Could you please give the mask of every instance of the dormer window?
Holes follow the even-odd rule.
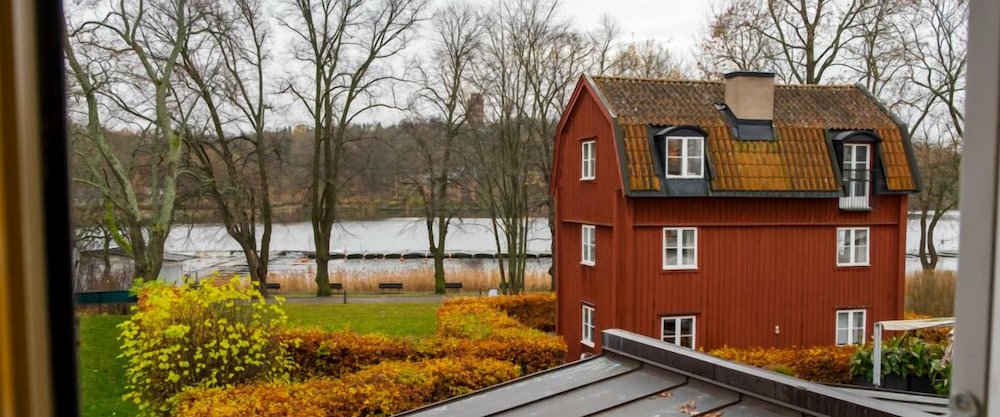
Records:
[[[665,139],[666,157],[665,155],[666,167],[666,178],[703,178],[704,174],[704,137],[668,136]]]
[[[870,209],[869,198],[871,186],[871,145],[866,143],[844,143],[843,148],[843,156],[842,173],[845,190],[845,196],[840,198],[840,208],[845,209]]]

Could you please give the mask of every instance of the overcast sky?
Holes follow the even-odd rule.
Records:
[[[583,31],[590,31],[597,27],[601,16],[606,13],[615,18],[622,29],[622,40],[630,40],[643,41],[647,39],[654,39],[668,45],[678,58],[689,64],[694,62],[691,56],[697,38],[702,35],[705,29],[712,1],[706,0],[561,0],[560,8],[564,14],[572,18],[579,29]]]

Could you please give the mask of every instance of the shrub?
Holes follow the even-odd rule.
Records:
[[[437,359],[420,362],[387,361],[339,379],[319,378],[296,384],[260,384],[223,390],[192,390],[183,395],[178,403],[176,417],[217,416],[221,417],[278,416],[347,416],[388,415],[469,392],[515,378],[519,375],[517,367],[503,361],[473,358]]]
[[[176,288],[153,282],[141,284],[138,290],[141,302],[131,319],[120,324],[121,356],[126,362],[127,392],[122,398],[136,403],[142,416],[165,415],[170,409],[176,395],[186,387],[225,387],[257,381],[288,380],[291,363],[285,356],[282,341],[272,337],[272,332],[284,324],[286,319],[278,298],[276,304],[268,305],[256,290],[238,288],[238,279],[217,287],[209,279],[199,290],[186,286]]]
[[[905,310],[936,317],[948,317],[954,315],[954,299],[957,277],[956,271],[921,271],[907,274],[905,292]]]
[[[302,380],[317,376],[337,377],[357,371],[367,366],[390,360],[404,360],[414,355],[415,349],[412,340],[401,338],[392,338],[376,334],[360,335],[348,331],[328,332],[312,329],[295,329],[279,332],[275,336],[286,348],[293,361],[298,365],[292,375],[295,380]]]
[[[950,342],[951,338],[950,333],[952,329],[951,325],[946,327],[943,327],[920,329],[913,332],[914,336],[929,343],[933,343],[945,345]],[[932,318],[932,316],[911,312],[906,312],[904,315],[904,319],[911,320]]]
[[[903,378],[912,377],[920,378],[925,377],[930,378],[938,394],[947,395],[949,390],[948,383],[951,371],[951,364],[943,361],[944,351],[943,345],[930,343],[913,336],[895,337],[883,342],[881,357],[881,374],[883,378],[890,375],[897,375]],[[872,346],[866,346],[855,353],[851,359],[851,367],[850,371],[852,376],[862,376],[869,381],[873,380],[874,372],[874,355]]]
[[[556,297],[555,293],[545,293],[514,296],[505,296],[478,298],[459,298],[447,300],[443,307],[461,304],[482,304],[505,313],[525,326],[546,332],[554,331],[555,323]]]
[[[737,348],[725,347],[710,351],[709,354],[725,359],[757,367],[768,369],[814,382],[831,383],[846,383],[851,381],[851,359],[857,347],[819,346],[817,347],[766,348],[755,347],[749,348]]]

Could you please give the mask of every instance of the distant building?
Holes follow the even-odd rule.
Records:
[[[910,143],[902,126],[863,87],[775,85],[772,73],[728,73],[724,82],[678,81],[582,76],[557,128],[551,193],[555,196],[556,278],[559,298],[557,330],[569,342],[571,358],[600,351],[600,330],[620,328],[686,347],[824,345],[865,343],[875,321],[899,319],[903,313],[907,198],[920,187]]]
[[[80,251],[77,269],[77,280],[76,291],[104,291],[127,290],[132,286],[134,275],[134,266],[131,256],[121,248],[111,248],[106,252],[102,249]],[[195,258],[192,256],[165,252],[159,279],[167,283],[175,285],[181,283],[183,275],[182,270],[183,262]]]

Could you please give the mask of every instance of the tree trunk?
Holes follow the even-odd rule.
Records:
[[[331,294],[330,282],[329,278],[330,242],[329,234],[325,233],[321,233],[321,237],[316,240],[316,274],[315,278],[317,285],[317,291],[316,295],[319,297],[329,297]]]

